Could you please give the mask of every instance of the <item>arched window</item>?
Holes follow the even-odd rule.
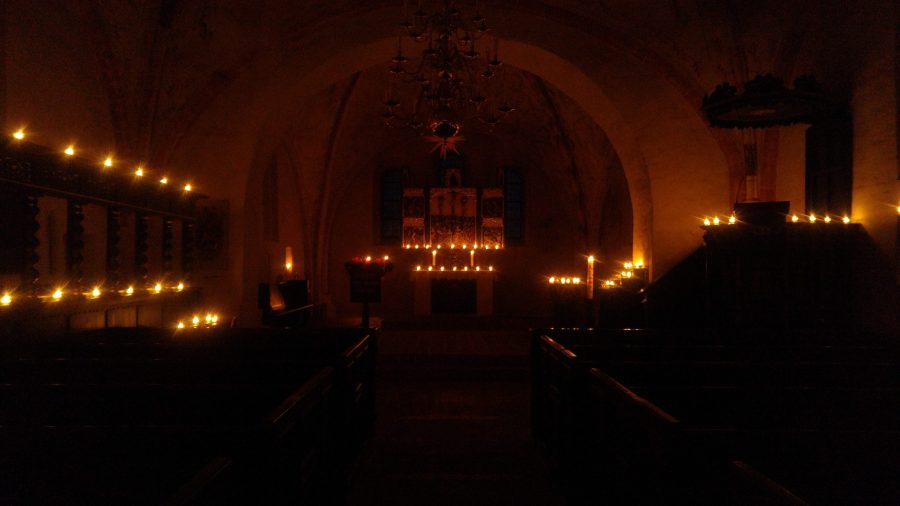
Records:
[[[403,189],[403,170],[398,168],[391,168],[383,171],[381,177],[381,207],[380,211],[381,225],[381,240],[386,243],[400,243],[402,236],[403,220],[402,211]]]
[[[504,241],[506,244],[513,243],[521,243],[524,238],[523,206],[524,192],[524,184],[522,175],[517,169],[507,168],[504,172]]]
[[[264,174],[263,181],[263,236],[266,241],[278,241],[279,237],[278,222],[279,222],[278,209],[279,202],[277,168],[277,161],[273,158],[270,162]]]

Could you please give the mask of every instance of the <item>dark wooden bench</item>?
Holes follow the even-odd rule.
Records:
[[[589,441],[596,434],[628,435],[628,429],[607,430],[602,413],[609,413],[614,405],[599,402],[588,370],[597,367],[608,372],[631,394],[678,418],[677,438],[669,438],[683,469],[699,469],[698,475],[724,480],[721,463],[740,458],[747,458],[809,496],[819,498],[823,489],[837,495],[853,489],[827,486],[842,472],[851,473],[850,466],[828,466],[850,455],[856,463],[865,463],[864,453],[894,456],[877,460],[882,468],[896,469],[899,452],[892,429],[900,419],[900,404],[896,403],[900,382],[895,351],[865,344],[816,346],[792,343],[771,349],[754,343],[727,345],[688,342],[651,344],[646,332],[626,330],[606,332],[555,329],[551,334],[535,333],[533,344],[533,432],[559,474],[576,484],[596,483],[604,461],[608,467],[613,457],[597,458],[623,439]],[[871,441],[861,450],[852,444],[868,433]],[[813,451],[834,444],[841,446],[842,452]],[[797,478],[807,469],[818,478],[806,481]],[[672,480],[666,489],[677,488],[677,483],[691,483],[690,479]],[[685,462],[689,455],[703,455],[697,462]],[[785,441],[781,455],[776,449],[775,441]],[[643,459],[648,462],[659,461],[658,457]],[[631,427],[641,427],[632,420]]]
[[[30,441],[2,460],[3,468],[19,468],[22,486],[0,491],[0,497],[39,497],[42,502],[53,502],[54,489],[67,491],[59,496],[97,498],[129,496],[130,500],[109,502],[156,503],[164,490],[172,504],[233,502],[243,497],[248,502],[264,498],[267,503],[304,500],[316,504],[340,501],[353,459],[373,430],[374,412],[375,333],[368,329],[338,329],[290,331],[219,329],[176,333],[159,329],[106,329],[38,341],[0,342],[0,441]],[[171,466],[174,472],[149,484],[117,486],[128,481],[115,479],[117,469],[91,464],[86,472],[112,477],[107,488],[73,474],[48,476],[41,474],[42,463],[56,462],[76,466],[80,461],[76,448],[93,447],[99,460],[122,444],[145,449],[133,454],[137,467],[146,464],[157,471]],[[327,379],[310,384],[310,371],[327,371]],[[187,453],[174,455],[166,450],[174,441]],[[38,456],[27,452],[29,447],[55,449]],[[176,458],[179,466],[166,464]]]
[[[329,435],[328,404],[334,373],[330,368],[310,372],[300,386],[283,395],[270,395],[265,402],[257,400],[258,390],[245,391],[246,397],[235,395],[230,403],[223,396],[220,401],[189,414],[170,411],[159,417],[152,414],[162,406],[156,402],[145,402],[148,388],[132,392],[128,410],[136,413],[127,415],[118,409],[112,411],[89,403],[69,407],[70,421],[54,420],[55,424],[41,424],[39,419],[5,424],[0,428],[0,439],[5,450],[0,463],[4,477],[15,477],[10,488],[5,487],[1,495],[19,502],[88,502],[157,503],[170,494],[174,494],[214,459],[228,458],[236,467],[249,470],[265,469],[270,472],[240,473],[241,480],[227,484],[232,493],[247,493],[261,486],[297,486],[292,490],[283,490],[285,497],[301,498],[320,473],[327,478],[324,466],[301,466],[305,462],[322,462],[328,452],[324,446],[335,439]],[[91,396],[83,387],[77,387],[65,398],[71,403]],[[274,479],[286,463],[298,473],[289,480]],[[197,498],[206,494],[205,488],[194,491]],[[226,486],[210,483],[210,490]],[[255,410],[259,415],[248,414],[245,410]]]

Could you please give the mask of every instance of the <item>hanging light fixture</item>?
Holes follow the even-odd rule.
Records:
[[[476,0],[473,15],[465,15],[455,0],[439,0],[434,2],[419,1],[413,13],[405,2],[404,19],[400,24],[396,54],[392,57],[382,117],[388,126],[407,126],[423,134],[445,157],[448,151],[456,152],[457,144],[464,139],[461,134],[464,120],[478,120],[490,130],[515,108],[488,93],[488,83],[496,77],[502,64],[498,57],[498,40],[493,37],[493,48],[482,53],[480,43],[489,30],[486,20],[481,14]],[[418,58],[410,59],[403,52],[404,39],[411,39],[414,44],[423,47]],[[401,97],[412,96],[411,104],[404,104]]]

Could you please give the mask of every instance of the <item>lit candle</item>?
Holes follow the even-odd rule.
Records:
[[[470,251],[470,265],[473,266],[475,265],[475,250],[473,249],[471,250]]]
[[[432,250],[432,266],[435,266],[436,264],[437,249],[433,249],[435,250]]]
[[[587,274],[586,278],[587,296],[588,299],[592,300],[594,295],[594,265],[595,259],[593,255],[590,255],[587,260]]]
[[[289,274],[292,273],[293,265],[292,251],[292,247],[288,246],[289,247],[285,247],[285,261],[284,265],[285,269],[285,272]]]

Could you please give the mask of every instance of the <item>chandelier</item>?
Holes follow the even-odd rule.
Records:
[[[462,140],[463,121],[478,121],[491,130],[507,115],[515,109],[491,93],[489,84],[497,76],[502,64],[498,57],[498,40],[493,38],[493,51],[489,48],[482,54],[479,43],[489,31],[486,19],[480,14],[476,0],[474,15],[467,17],[458,6],[459,2],[451,0],[433,1],[430,9],[424,6],[426,2],[418,1],[415,11],[410,14],[408,6],[404,5],[404,19],[400,24],[396,54],[392,58],[389,70],[389,84],[383,101],[384,109],[382,116],[387,125],[409,127],[426,136],[445,157],[448,151],[456,151],[456,144]],[[407,57],[403,51],[403,41],[408,38],[423,48],[417,58]],[[399,97],[414,97],[409,104],[403,103]]]

